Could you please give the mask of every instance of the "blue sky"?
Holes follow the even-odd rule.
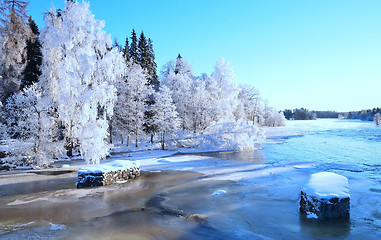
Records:
[[[223,0],[162,1],[148,0],[143,1],[119,0],[110,1],[92,0],[89,5],[97,19],[106,21],[106,32],[123,44],[133,27],[139,33],[143,30],[146,36],[154,40],[154,48],[159,69],[168,61],[175,58],[179,53],[191,63],[196,74],[211,73],[218,58],[223,57],[232,64],[238,81],[256,86],[271,105],[279,109],[303,107],[315,110],[332,110],[345,111],[381,107],[381,0],[321,0],[317,1],[301,0]],[[43,25],[42,13],[50,9],[53,3],[57,8],[62,8],[65,0],[30,0],[28,12],[42,29]]]

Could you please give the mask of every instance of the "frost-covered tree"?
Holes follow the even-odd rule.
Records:
[[[27,24],[27,13],[26,9],[29,1],[15,0],[2,0],[0,3],[0,48],[0,100],[4,104],[6,99],[12,94],[18,91],[20,87],[22,77],[22,73],[26,64],[26,42],[30,35],[30,29]]]
[[[79,141],[81,154],[88,163],[97,163],[108,154],[109,145],[105,141],[108,134],[108,127],[107,116],[113,115],[113,108],[116,97],[116,89],[111,83],[117,80],[123,73],[124,63],[122,54],[116,48],[109,50],[112,46],[111,38],[102,30],[105,23],[96,19],[89,9],[89,3],[84,3],[66,1],[64,8],[58,13],[54,8],[45,16],[45,29],[41,32],[42,51],[43,55],[42,72],[40,80],[45,94],[51,98],[57,109],[58,114],[65,127],[65,136]]]
[[[174,132],[178,130],[180,125],[180,119],[178,118],[178,114],[175,106],[172,99],[170,89],[165,86],[161,86],[159,90],[155,95],[155,102],[152,107],[152,110],[155,116],[154,123],[157,127],[156,128],[159,134],[160,138],[161,146],[164,151],[166,138],[171,136]]]
[[[6,106],[8,123],[8,132],[9,136],[23,141],[19,146],[19,155],[15,156],[17,161],[24,156],[29,160],[31,164],[35,164],[41,167],[47,166],[52,163],[54,158],[61,153],[62,145],[57,136],[57,127],[51,102],[49,98],[43,98],[41,89],[39,85],[35,84],[8,98]]]
[[[187,60],[183,59],[181,55],[179,53],[178,56],[176,59],[176,61],[174,71],[175,74],[188,75],[186,76],[192,77],[193,75],[192,67],[190,63]]]
[[[376,124],[377,125],[381,125],[381,114],[380,113],[376,113],[374,116],[373,120]]]
[[[261,126],[263,121],[262,111],[261,100],[260,94],[258,89],[254,88],[253,86],[245,85],[241,85],[240,87],[240,91],[238,95],[239,105],[243,112],[243,114],[240,114],[244,116],[245,117],[241,119],[246,119],[247,122],[257,126]]]
[[[148,105],[147,101],[149,97],[153,92],[152,88],[146,85],[146,80],[147,78],[146,73],[139,64],[135,64],[131,59],[126,67],[125,79],[119,81],[117,85],[118,99],[115,107],[114,126],[115,129],[118,133],[127,137],[127,147],[130,143],[130,136],[135,136],[135,145],[137,148],[140,137],[144,134],[143,125],[145,122],[145,113],[148,109]]]
[[[191,75],[177,71],[171,71],[166,77],[162,79],[161,84],[162,84],[169,88],[171,92],[171,96],[181,119],[181,128],[184,130],[191,131],[192,127],[190,105],[193,100],[191,90],[193,80]]]
[[[278,112],[273,108],[269,108],[267,111],[265,121],[265,125],[269,127],[274,127],[285,126],[286,119],[283,113],[283,111]]]
[[[216,116],[218,120],[231,121],[235,120],[234,112],[238,106],[238,99],[239,89],[236,82],[236,78],[231,65],[222,58],[220,58],[217,62],[214,68],[214,72],[213,72],[208,85],[210,89],[209,92],[213,94],[214,96],[216,108]]]
[[[191,92],[192,100],[189,104],[189,113],[190,129],[194,134],[203,130],[214,120],[213,113],[214,107],[213,105],[214,99],[211,98],[212,95],[207,91],[206,86],[206,82],[205,80],[206,76],[201,76],[203,77],[195,78],[191,86]]]

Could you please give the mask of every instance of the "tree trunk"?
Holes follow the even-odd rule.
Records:
[[[109,141],[111,145],[113,143],[112,138],[112,121],[110,118],[109,123]]]
[[[164,133],[166,132],[163,131],[161,139],[161,142],[162,150],[166,149],[165,148],[165,140]]]

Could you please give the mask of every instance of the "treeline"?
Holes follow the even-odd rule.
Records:
[[[298,109],[298,108],[293,110],[289,109],[284,110],[283,113],[286,119],[289,120],[316,120],[317,118],[317,113],[314,111],[309,111],[308,109],[302,108]]]
[[[370,109],[358,111],[352,111],[348,112],[340,113],[340,118],[349,119],[359,119],[363,121],[373,121],[376,114],[379,113],[379,114],[381,113],[381,109],[379,108],[372,108],[374,109]]]
[[[295,109],[293,110],[287,109],[283,111],[284,115],[287,120],[314,120],[324,118],[329,118],[352,119],[358,119],[364,121],[375,121],[376,123],[380,122],[377,120],[379,119],[377,114],[381,114],[381,108],[375,108],[366,110],[356,111],[345,112],[327,111],[311,111],[302,107],[301,109]]]

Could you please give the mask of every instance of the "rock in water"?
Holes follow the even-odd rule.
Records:
[[[301,191],[300,212],[306,214],[308,218],[328,219],[345,217],[349,217],[350,209],[350,198],[347,178],[338,174],[327,172],[319,172],[321,173],[312,174],[308,182]]]
[[[78,171],[78,178],[76,184],[77,188],[81,188],[99,186],[107,185],[119,182],[124,182],[134,178],[140,176],[140,166],[139,162],[117,160],[112,162],[104,164],[90,166],[85,168],[80,168]]]

